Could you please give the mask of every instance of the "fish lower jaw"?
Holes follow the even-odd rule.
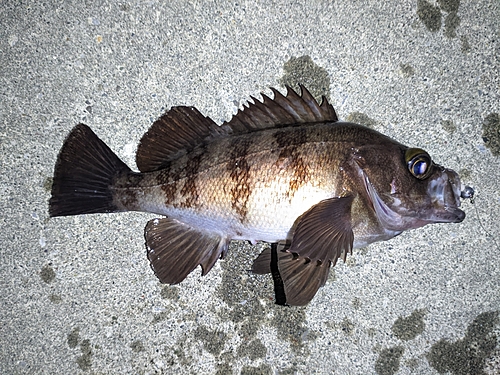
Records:
[[[431,215],[427,221],[427,223],[458,223],[462,222],[465,218],[465,212],[457,207],[445,206],[436,211]]]

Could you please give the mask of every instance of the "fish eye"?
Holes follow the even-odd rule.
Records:
[[[433,164],[431,159],[427,152],[421,149],[415,148],[408,148],[405,153],[405,160],[407,164],[408,169],[413,176],[419,179],[426,179],[431,173]]]

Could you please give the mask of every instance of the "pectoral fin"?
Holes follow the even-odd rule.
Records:
[[[219,258],[221,258],[226,254],[229,241],[225,238],[217,234],[202,232],[174,219],[166,218],[150,220],[147,224],[145,230],[145,234],[148,256],[152,268],[161,283],[176,284],[180,282],[200,264],[202,268],[202,275],[207,274]]]
[[[331,264],[335,265],[338,259],[342,256],[345,262],[347,253],[352,251],[354,237],[351,222],[351,207],[354,196],[347,196],[338,198],[333,198],[322,201],[311,208],[298,219],[294,229],[290,248],[285,252],[280,252],[278,264],[280,274],[283,280],[287,304],[299,306],[306,305],[314,296],[319,288],[325,284]]]

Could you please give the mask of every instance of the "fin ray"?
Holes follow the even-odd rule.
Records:
[[[149,172],[159,170],[166,167],[170,161],[174,160],[185,154],[197,146],[209,140],[211,136],[217,136],[223,134],[225,131],[209,118],[204,116],[195,107],[180,106],[172,108],[157,120],[153,124],[150,128],[143,136],[138,146],[136,156],[136,164],[141,172]]]
[[[329,263],[318,264],[317,262],[308,261],[301,257],[296,258],[289,252],[278,252],[278,267],[283,281],[286,299],[286,303],[293,306],[303,306],[309,303],[316,294],[318,289],[326,283],[330,267]]]
[[[156,275],[162,283],[175,284],[179,283],[200,264],[202,267],[202,275],[207,274],[219,258],[223,257],[227,251],[229,241],[225,238],[217,234],[207,233],[199,231],[177,220],[168,218],[150,220],[147,224],[145,230],[146,245],[151,266]]]
[[[274,95],[273,100],[262,93],[262,101],[252,97],[253,102],[250,102],[229,121],[220,126],[208,117],[203,116],[195,107],[179,106],[173,107],[157,120],[143,136],[138,146],[136,156],[136,164],[141,172],[150,172],[166,168],[170,162],[177,159],[197,147],[218,137],[242,134],[260,130],[299,124],[313,123],[322,121],[337,122],[338,119],[334,109],[324,97],[320,106],[304,86],[300,85],[301,95],[297,94],[292,88],[286,86],[288,92],[285,96],[275,89],[271,88]]]
[[[254,102],[249,102],[243,109],[238,111],[229,122],[225,122],[221,127],[230,128],[233,134],[240,134],[265,129],[290,125],[321,122],[337,122],[338,118],[333,107],[328,102],[324,96],[322,103],[318,104],[311,94],[303,85],[299,85],[301,89],[301,96],[290,87],[286,85],[287,95],[285,96],[275,89],[271,88],[274,95],[273,100],[262,93],[263,101],[252,98]]]
[[[113,202],[113,194],[111,189],[114,179],[122,173],[130,172],[130,170],[102,140],[85,124],[77,124],[67,137],[58,156],[54,171],[53,183],[49,203],[49,213],[51,217],[83,214],[116,212],[121,210]]]
[[[352,246],[354,237],[351,225],[351,207],[354,197],[351,195],[344,197],[326,199],[315,205],[298,219],[293,233],[291,246],[288,251],[299,255],[300,257],[310,259],[311,261],[330,262],[336,263],[337,259],[342,255],[352,251]]]
[[[313,298],[319,288],[324,285],[327,279],[330,267],[335,265],[338,259],[343,255],[344,262],[347,253],[352,251],[354,237],[351,224],[351,207],[354,197],[350,195],[345,197],[327,199],[318,203],[301,216],[298,220],[292,235],[291,246],[284,252],[279,253],[278,267],[284,284],[287,304],[300,306],[305,305]]]

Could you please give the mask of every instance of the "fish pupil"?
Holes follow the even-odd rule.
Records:
[[[427,170],[428,166],[428,163],[424,160],[419,160],[415,162],[413,166],[413,171],[416,176],[421,176],[425,174]]]

